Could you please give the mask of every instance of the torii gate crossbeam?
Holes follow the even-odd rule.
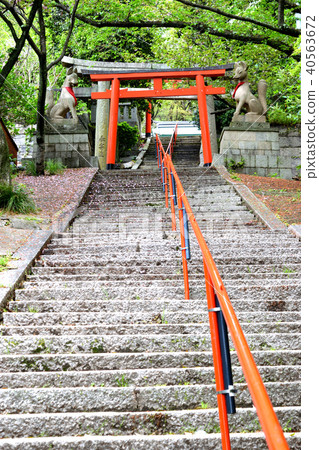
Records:
[[[138,98],[146,98],[186,96],[197,96],[198,102],[202,139],[204,163],[205,166],[210,166],[212,162],[212,158],[207,108],[206,99],[206,95],[216,95],[225,93],[225,88],[221,87],[205,86],[204,77],[217,78],[225,75],[226,68],[219,69],[215,68],[202,69],[198,68],[194,69],[186,69],[162,71],[136,72],[126,72],[95,74],[90,75],[92,81],[112,81],[111,89],[101,92],[93,92],[91,95],[92,99],[110,99],[110,112],[106,168],[114,170],[116,155],[117,126],[119,99]],[[120,84],[121,80],[142,80],[145,79],[153,79],[154,89],[148,89],[135,91],[131,91],[127,89],[120,89]],[[192,79],[196,80],[196,86],[185,88],[163,89],[163,79]]]

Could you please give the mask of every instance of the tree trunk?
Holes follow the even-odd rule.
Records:
[[[38,15],[40,34],[40,51],[38,55],[39,63],[39,89],[37,105],[37,147],[36,166],[36,170],[38,175],[43,175],[44,173],[45,146],[44,139],[45,117],[44,118],[45,110],[45,103],[47,83],[47,63],[46,40],[45,27],[42,8],[38,11]]]
[[[11,183],[10,172],[10,166],[9,149],[4,132],[1,126],[0,127],[0,183],[3,184],[9,184]]]
[[[45,101],[47,81],[46,56],[41,56],[39,59],[39,68],[40,66],[39,75],[39,88],[37,106],[37,132],[36,137],[37,143],[36,170],[38,175],[44,175],[45,151],[44,135],[45,125],[45,120],[44,116],[45,112]]]

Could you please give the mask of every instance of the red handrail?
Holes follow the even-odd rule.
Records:
[[[177,174],[167,149],[166,153],[157,134],[156,136],[160,145],[160,152],[162,155],[162,160],[168,172],[172,172],[176,183],[179,206],[183,203],[203,256],[208,305],[212,310],[213,300],[213,293],[216,292],[221,309],[223,314],[236,351],[254,404],[269,448],[271,450],[285,450],[289,449],[287,442],[260,375],[245,337],[212,256],[195,218],[180,180]],[[209,313],[210,325],[215,369],[216,387],[217,391],[223,390],[222,368],[220,364],[218,353],[218,345],[214,322],[214,313]],[[218,402],[223,449],[229,449],[230,447],[227,414],[225,411],[226,405],[220,399],[225,399],[224,395],[218,395]],[[180,220],[181,236],[183,232],[182,222]],[[188,273],[187,275],[187,285],[188,283]]]

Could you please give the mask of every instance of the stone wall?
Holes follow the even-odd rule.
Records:
[[[49,159],[53,159],[61,161],[66,166],[70,168],[87,167],[95,166],[92,162],[92,152],[89,140],[88,132],[84,125],[79,122],[78,124],[73,124],[72,119],[59,120],[59,124],[51,122],[51,126],[46,126],[45,133],[45,161]],[[34,137],[34,153],[36,156],[37,145]]]
[[[260,176],[269,176],[277,174],[280,178],[290,179],[301,173],[296,167],[300,165],[301,147],[300,133],[296,130],[290,131],[284,128],[273,128],[267,123],[254,124],[256,125],[233,124],[229,127],[224,128],[221,136],[220,145],[220,155],[214,155],[213,163],[225,164],[226,157],[229,164],[232,159],[236,164],[244,159],[244,167],[236,169],[236,171],[248,174],[256,174]]]

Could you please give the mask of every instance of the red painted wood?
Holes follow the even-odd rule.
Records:
[[[225,69],[211,70],[205,70],[197,69],[199,70],[179,71],[177,70],[173,72],[140,72],[122,73],[100,74],[91,74],[90,76],[92,81],[108,81],[117,78],[121,80],[125,80],[130,79],[130,80],[143,79],[157,79],[155,78],[175,79],[182,78],[195,79],[197,75],[200,75],[208,77],[219,77],[225,75]]]
[[[159,97],[182,96],[197,95],[199,90],[195,87],[189,87],[191,88],[169,89],[153,90],[151,89],[135,91],[130,91],[126,89],[121,89],[119,93],[119,98],[148,98]],[[225,88],[221,87],[205,86],[204,95],[218,95],[225,94]],[[92,92],[91,97],[93,99],[111,99],[111,90],[108,90],[104,92]]]
[[[203,152],[204,164],[212,164],[212,158],[210,138],[208,116],[206,100],[207,90],[204,81],[204,77],[201,75],[197,75],[196,79],[196,83],[198,102],[199,113],[202,138]]]
[[[112,81],[111,96],[110,112],[109,127],[108,135],[107,158],[107,164],[114,165],[116,160],[116,151],[117,131],[118,115],[119,101],[120,81],[116,78]]]

